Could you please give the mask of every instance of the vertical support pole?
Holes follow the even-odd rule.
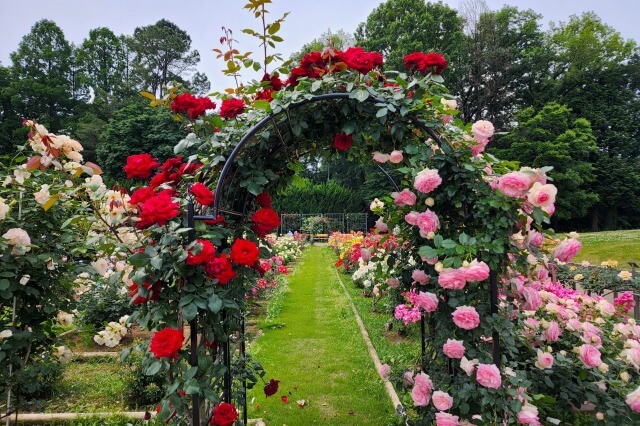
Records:
[[[197,325],[197,317],[190,321],[190,364],[193,368],[198,366],[198,357],[197,350],[198,346]],[[190,243],[195,240],[195,224],[194,219],[195,211],[193,202],[189,200],[187,208],[187,225],[190,229],[188,234],[188,238]],[[199,394],[197,393],[192,396],[192,426],[200,426],[200,401]]]
[[[243,360],[243,365],[246,365],[245,358],[246,349],[245,340],[245,316],[243,311],[241,319],[241,344],[240,348],[241,356]],[[243,411],[243,415],[244,425],[247,425],[248,420],[247,397],[246,388],[247,390],[246,382],[246,378],[243,377],[242,384],[244,392]]]
[[[426,346],[425,337],[426,333],[425,326],[425,318],[423,313],[421,316],[421,371],[425,371],[425,366]]]
[[[490,272],[490,290],[491,314],[494,315],[498,314],[498,290],[497,275],[496,271],[492,270]],[[499,369],[501,358],[500,341],[500,337],[498,331],[494,329],[492,336],[492,348],[493,362]]]
[[[223,328],[225,331],[226,337],[226,342],[223,342],[223,354],[224,362],[226,370],[224,376],[224,390],[223,395],[225,403],[231,403],[231,366],[230,343],[229,329],[226,323],[226,313],[227,312],[223,311]]]

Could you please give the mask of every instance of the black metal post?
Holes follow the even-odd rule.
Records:
[[[198,347],[197,328],[197,316],[190,321],[190,364],[193,368],[198,366],[198,356],[197,351]],[[195,225],[194,220],[195,210],[193,202],[189,200],[187,208],[187,225],[190,229],[188,234],[189,242],[195,241]],[[200,401],[199,394],[195,393],[192,398],[193,407],[192,410],[192,424],[195,426],[200,426]]]
[[[226,340],[223,344],[223,356],[224,362],[226,369],[224,376],[224,387],[223,398],[226,403],[231,403],[231,366],[230,343],[230,338],[226,321],[226,313],[227,312],[223,311],[223,328],[225,331],[226,336]]]
[[[245,341],[245,316],[242,312],[241,321],[241,340],[240,349],[241,357],[243,361],[243,367],[246,366],[245,354],[246,350]],[[243,415],[244,425],[247,425],[248,419],[247,399],[246,386],[246,379],[243,374],[242,386],[243,385],[244,394]]]
[[[497,275],[496,271],[492,270],[490,272],[490,290],[491,314],[493,315],[498,314],[498,290]],[[492,336],[492,346],[493,362],[498,368],[500,367],[501,359],[500,338],[497,329],[494,329]]]

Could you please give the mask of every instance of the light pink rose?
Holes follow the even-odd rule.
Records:
[[[488,266],[485,262],[478,262],[477,259],[474,259],[469,266],[464,269],[464,276],[467,281],[482,281],[488,278],[490,273],[490,270]]]
[[[375,151],[373,155],[373,160],[379,163],[386,163],[388,160],[389,162],[390,157],[388,154],[384,154],[377,151]]]
[[[415,211],[411,211],[411,212],[405,215],[405,220],[408,224],[413,225],[417,225],[417,221],[418,219],[419,213]]]
[[[379,218],[375,223],[375,228],[381,232],[384,233],[388,231],[388,227],[386,223],[384,222],[382,218]]]
[[[589,368],[596,368],[602,363],[601,358],[601,353],[596,347],[589,344],[584,344],[578,348],[579,350],[578,356],[584,365]]]
[[[408,189],[404,189],[400,192],[395,192],[391,193],[391,196],[394,200],[394,204],[399,206],[410,205],[414,205],[416,202],[416,195]]]
[[[544,339],[548,342],[556,342],[558,339],[561,330],[557,322],[552,320],[549,324],[548,328],[543,331],[543,335]]]
[[[466,285],[465,272],[462,268],[458,269],[448,268],[444,268],[440,273],[438,277],[438,283],[442,288],[446,289],[455,290],[459,290],[463,289]]]
[[[479,120],[472,125],[472,132],[475,138],[482,139],[482,140],[491,138],[495,132],[493,124],[491,122],[484,120]]]
[[[478,143],[471,145],[471,150],[474,157],[479,155],[483,152],[484,152],[489,141],[487,140],[483,140],[485,141],[478,141]]]
[[[630,408],[635,412],[640,412],[640,385],[638,388],[626,396],[625,401]]]
[[[554,360],[553,356],[550,352],[544,352],[538,348],[537,353],[537,359],[535,363],[536,367],[542,370],[551,368],[553,366]]]
[[[471,376],[475,370],[475,366],[479,363],[477,359],[469,360],[465,357],[463,356],[461,359],[460,366],[463,371],[465,371],[468,376]]]
[[[564,240],[555,248],[554,252],[553,257],[563,262],[570,262],[581,249],[582,245],[579,241],[573,238],[569,238]]]
[[[421,259],[430,265],[435,265],[438,261],[439,260],[438,256],[436,256],[432,258],[423,258]]]
[[[439,228],[440,225],[438,216],[434,212],[429,209],[428,208],[425,212],[419,213],[416,223],[420,230],[421,235],[424,234],[423,237],[430,232],[436,232]]]
[[[428,292],[418,292],[413,299],[414,306],[421,308],[426,312],[435,312],[437,308],[439,300],[435,294]]]
[[[519,423],[528,425],[537,426],[541,425],[538,416],[538,411],[537,407],[527,402],[525,402],[517,416]]]
[[[399,287],[400,283],[398,279],[393,277],[387,279],[387,283],[391,288],[395,288]]]
[[[541,209],[546,212],[549,216],[552,216],[554,214],[555,210],[555,206],[553,203],[552,205],[546,206]]]
[[[6,240],[6,244],[13,246],[11,254],[16,255],[23,255],[31,250],[31,242],[30,238],[28,234],[24,229],[20,228],[10,228],[1,236]]]
[[[555,199],[557,194],[557,189],[554,185],[550,184],[542,184],[536,181],[529,190],[527,195],[527,199],[529,203],[536,207],[546,207],[555,203]]]
[[[465,348],[461,340],[448,339],[446,343],[443,346],[443,351],[446,356],[450,358],[460,359],[464,356],[465,352]]]
[[[438,412],[435,416],[436,422],[436,426],[459,426],[459,417],[445,412]]]
[[[360,256],[361,258],[364,262],[368,262],[371,258],[371,253],[369,249],[367,248],[363,248],[362,247]]]
[[[447,124],[453,120],[453,116],[451,115],[443,115],[441,118],[441,120],[443,124]]]
[[[497,188],[508,197],[518,198],[523,197],[529,188],[530,184],[530,180],[526,174],[519,172],[511,172],[502,176],[498,179]]]
[[[532,287],[524,287],[522,292],[525,302],[522,306],[523,309],[533,311],[537,310],[542,304],[542,300],[539,294],[539,291]]]
[[[415,406],[425,406],[429,404],[433,387],[432,381],[429,376],[422,372],[415,375],[414,380],[414,387],[412,388],[411,395]]]
[[[412,372],[411,371],[407,371],[403,374],[403,378],[404,386],[408,387],[409,386],[414,384],[414,377]]]
[[[640,368],[640,347],[631,347],[625,350],[621,353],[624,362],[628,365],[633,367],[638,371]]]
[[[538,247],[542,246],[543,241],[543,237],[541,233],[533,229],[528,231],[527,236],[527,242],[532,245]]]
[[[470,306],[459,306],[452,314],[453,320],[456,326],[466,330],[470,330],[478,327],[480,323],[480,319],[478,314],[475,308]]]
[[[412,279],[416,282],[420,284],[428,284],[430,279],[430,276],[423,271],[418,269],[415,269],[412,273]]]
[[[383,379],[388,379],[390,370],[390,366],[386,363],[381,365],[378,371],[380,375]]]
[[[476,381],[481,385],[488,388],[496,389],[500,388],[501,384],[501,377],[500,372],[497,366],[493,364],[482,364],[482,363],[478,365],[476,372]]]
[[[403,152],[400,150],[395,150],[391,152],[389,156],[389,160],[390,162],[395,164],[399,163],[403,161]]]
[[[414,188],[418,191],[422,193],[428,193],[432,191],[438,187],[442,182],[442,180],[438,173],[438,170],[432,169],[424,169],[416,175],[414,182]]]
[[[453,399],[448,393],[441,391],[435,391],[432,396],[433,406],[434,404],[435,408],[441,411],[445,411],[451,408],[453,404]]]

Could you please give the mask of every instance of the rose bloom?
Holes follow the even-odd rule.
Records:
[[[265,385],[263,391],[264,389],[265,396],[268,397],[273,395],[278,392],[279,385],[279,381],[274,379],[271,379],[268,384]]]
[[[528,231],[526,241],[530,244],[537,247],[541,247],[543,242],[543,237],[541,233],[533,229]]]
[[[417,225],[417,221],[418,219],[419,213],[415,211],[411,211],[411,212],[405,215],[405,220],[408,224],[413,225]]]
[[[530,185],[529,177],[525,174],[520,172],[512,172],[502,176],[498,179],[497,188],[508,197],[518,198],[524,196]]]
[[[220,112],[220,117],[227,119],[232,119],[241,114],[245,111],[245,105],[243,99],[230,98],[222,101]]]
[[[417,218],[416,224],[420,229],[420,234],[424,237],[430,232],[436,232],[439,228],[440,225],[438,216],[434,212],[428,209],[426,211],[419,214]]]
[[[182,93],[174,98],[171,104],[171,108],[174,113],[188,113],[189,118],[193,120],[200,116],[204,115],[206,110],[211,109],[215,109],[216,104],[207,97],[199,98],[189,93]]]
[[[215,257],[209,261],[205,265],[205,269],[209,277],[213,279],[217,279],[219,284],[225,285],[236,276],[235,270],[233,271],[231,262],[229,260],[228,256],[224,253],[219,256],[220,257]]]
[[[439,412],[435,414],[436,426],[458,426],[460,425],[459,421],[459,417],[445,412]]]
[[[145,179],[149,178],[152,170],[158,168],[160,165],[154,157],[146,153],[128,156],[126,160],[126,164],[123,169],[125,172],[128,179],[138,178]]]
[[[211,417],[210,425],[221,426],[232,426],[238,418],[238,414],[236,409],[234,405],[229,403],[224,402],[220,402],[214,409],[212,419]]]
[[[501,377],[500,372],[497,366],[493,364],[482,364],[482,363],[478,365],[476,372],[476,381],[481,385],[488,388],[496,389],[500,388],[501,384]]]
[[[384,233],[388,231],[388,227],[386,223],[383,220],[381,216],[375,223],[375,227],[379,232]]]
[[[176,359],[178,358],[178,351],[181,349],[184,336],[182,330],[171,328],[165,328],[154,333],[150,343],[150,352],[153,353],[156,358],[161,358],[166,357]]]
[[[446,356],[450,358],[460,359],[464,356],[465,352],[465,348],[462,340],[447,339],[447,342],[443,346],[443,351]]]
[[[438,279],[438,283],[442,288],[446,289],[455,290],[459,290],[463,289],[466,285],[465,273],[463,269],[444,268],[440,273]]]
[[[494,133],[494,127],[492,123],[488,121],[484,120],[480,120],[475,122],[472,126],[472,132],[476,140],[484,141],[492,137]]]
[[[141,205],[147,200],[155,195],[155,190],[150,187],[143,186],[135,190],[131,195],[129,202],[132,205]]]
[[[9,245],[12,245],[13,247],[11,254],[16,255],[23,255],[31,250],[31,242],[30,238],[28,234],[24,229],[20,228],[10,228],[1,237],[8,241],[5,242]]]
[[[538,410],[536,406],[525,402],[522,407],[521,410],[517,415],[518,420],[520,424],[525,424],[535,426],[541,425],[538,416]]]
[[[543,338],[548,342],[553,342],[557,341],[561,330],[557,322],[555,321],[551,321],[548,326],[543,332]]]
[[[635,412],[640,412],[640,385],[638,388],[626,396],[625,401],[628,406]]]
[[[631,280],[632,276],[632,273],[627,270],[621,270],[619,274],[618,273],[618,277],[624,281],[626,281]]]
[[[434,312],[437,308],[439,300],[435,294],[428,292],[418,292],[414,297],[412,301],[416,307],[422,308],[425,312]]]
[[[350,69],[356,70],[362,74],[367,74],[376,67],[382,66],[383,62],[383,58],[381,54],[377,52],[366,52],[360,47],[350,47],[345,51],[343,53],[343,57],[344,61]]]
[[[539,294],[539,291],[532,287],[529,286],[524,288],[522,292],[525,302],[521,307],[525,310],[534,311],[538,309],[542,304],[542,300]]]
[[[418,191],[424,193],[428,193],[432,191],[438,187],[442,182],[442,180],[438,173],[438,170],[432,169],[424,169],[415,176],[414,183],[414,188]]]
[[[156,195],[147,199],[141,207],[139,218],[137,225],[138,229],[145,229],[155,224],[162,226],[166,224],[169,220],[178,216],[180,212],[180,208],[179,203],[173,202],[170,193],[163,191]]]
[[[557,259],[563,262],[570,262],[581,249],[582,245],[579,241],[573,238],[569,238],[562,241],[555,249],[552,257]]]
[[[334,138],[333,145],[337,150],[343,152],[351,148],[353,140],[352,136],[345,133],[337,133]]]
[[[193,254],[194,249],[189,249],[186,260],[186,264],[190,266],[196,266],[206,262],[212,259],[215,253],[215,249],[211,241],[202,239],[198,239],[195,246],[201,246],[199,254]]]
[[[205,185],[199,182],[190,186],[189,192],[194,195],[195,201],[202,205],[206,206],[210,206],[214,204],[214,195],[212,191]]]
[[[423,271],[418,269],[415,269],[412,273],[412,279],[416,282],[420,284],[428,284],[430,279],[430,276]]]
[[[435,391],[432,395],[433,404],[435,408],[441,411],[445,411],[451,408],[453,404],[453,399],[448,393],[440,391]]]
[[[542,350],[538,349],[537,350],[537,361],[535,362],[535,366],[540,369],[542,370],[551,368],[553,365],[554,359],[552,354],[547,352],[543,352]]]
[[[459,306],[452,314],[453,320],[456,326],[466,330],[472,330],[480,325],[480,319],[478,313],[474,307],[466,306]]]
[[[379,163],[385,163],[390,160],[390,155],[381,153],[377,151],[373,153],[373,160]]]
[[[527,195],[527,199],[529,203],[536,207],[547,207],[554,204],[557,193],[557,189],[554,185],[550,184],[542,184],[536,181],[529,190]]]
[[[382,379],[388,379],[390,370],[390,368],[388,364],[382,364],[380,367],[378,371]]]
[[[411,395],[415,406],[425,406],[429,404],[431,396],[433,385],[431,380],[429,376],[423,372],[421,372],[414,377],[414,386],[411,392]]]
[[[602,363],[601,358],[601,354],[599,350],[594,346],[588,344],[584,344],[578,348],[579,352],[578,353],[579,358],[584,365],[589,368],[593,368],[597,367]]]
[[[254,242],[239,238],[233,242],[231,249],[230,259],[235,263],[239,265],[251,266],[255,265],[258,261],[259,255],[259,251],[258,247]]]
[[[267,234],[275,229],[281,224],[280,217],[276,211],[270,208],[262,208],[257,211],[252,215],[251,220],[254,224],[251,228],[259,237],[264,238]]]
[[[263,208],[270,208],[272,207],[272,203],[271,198],[269,194],[265,192],[263,192],[256,196],[256,200],[258,205]]]
[[[477,359],[469,360],[465,357],[463,356],[461,359],[460,366],[463,371],[465,371],[468,376],[471,376],[475,370],[475,366],[479,363]]]
[[[478,262],[477,259],[474,259],[469,266],[464,269],[464,276],[466,281],[482,281],[488,278],[490,273],[490,270],[488,266],[485,262]]]
[[[400,150],[395,150],[390,153],[389,157],[389,161],[392,163],[397,164],[403,161],[403,152]]]
[[[408,189],[404,189],[400,192],[391,192],[391,196],[394,200],[394,204],[398,206],[410,205],[414,205],[416,202],[416,195]]]
[[[1,197],[0,198],[0,220],[4,220],[6,217],[6,216],[10,209],[9,205],[5,203],[5,199]]]

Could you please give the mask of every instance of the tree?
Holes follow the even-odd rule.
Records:
[[[163,95],[165,86],[174,79],[186,79],[186,76],[195,70],[195,65],[200,61],[200,56],[197,50],[191,50],[191,39],[189,35],[172,22],[163,19],[152,25],[136,28],[133,35],[129,40],[129,46],[134,55],[133,62],[134,71],[143,88],[159,97]]]
[[[24,142],[26,133],[22,125],[22,121],[20,116],[17,112],[13,100],[12,73],[11,69],[0,65],[0,155],[15,152],[15,146]]]
[[[345,50],[349,47],[355,46],[355,40],[352,34],[348,33],[341,29],[334,32],[329,28],[328,30],[310,42],[303,45],[300,50],[291,54],[291,59],[298,62],[305,54],[314,51],[322,51],[327,45],[339,50]]]

